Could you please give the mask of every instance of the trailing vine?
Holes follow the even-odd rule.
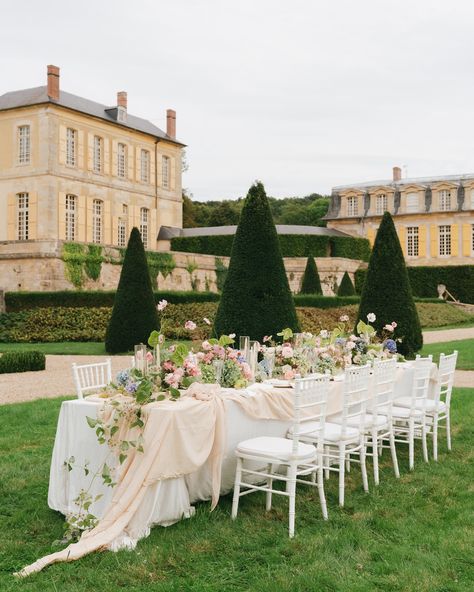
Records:
[[[101,267],[102,263],[104,259],[102,255],[102,246],[94,244],[88,244],[87,247],[88,251],[86,255],[85,265],[85,272],[87,276],[91,279],[95,281],[100,277]]]
[[[65,264],[66,272],[66,276],[77,289],[81,289],[83,287],[85,276],[95,281],[100,277],[101,266],[104,259],[102,255],[102,246],[93,244],[89,245],[85,245],[77,243],[64,243],[61,257]]]
[[[170,253],[158,252],[146,252],[146,256],[149,270],[149,272],[153,287],[156,287],[157,283],[157,277],[160,272],[165,279],[175,269],[176,265],[174,258]]]
[[[198,268],[198,264],[194,261],[189,261],[189,259],[185,268],[188,273],[189,273],[191,285],[192,290],[196,292],[198,284],[198,279],[194,274],[194,273]]]

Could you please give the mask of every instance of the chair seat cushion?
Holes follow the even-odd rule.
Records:
[[[375,424],[376,428],[381,428],[387,424],[387,417],[384,415],[375,415],[375,416],[371,413],[366,413],[363,426],[365,430],[371,427]],[[360,416],[356,416],[354,417],[348,418],[347,423],[349,426],[358,428],[360,424]],[[331,417],[331,422],[339,424],[342,423],[342,415],[336,415]]]
[[[319,422],[309,421],[300,423],[300,437],[302,440],[309,439],[313,440],[317,442],[319,435]],[[342,433],[341,426],[337,423],[325,422],[323,438],[324,441],[336,442],[342,440]],[[347,426],[344,441],[354,442],[358,440],[360,436],[359,430],[353,427]],[[293,433],[293,428],[291,427],[288,431],[288,437],[291,438]]]
[[[411,411],[409,408],[403,407],[399,407],[393,404],[392,409],[392,419],[396,420],[398,418],[403,419],[407,419],[410,417]],[[421,417],[423,415],[421,410],[414,409],[413,414],[415,418]],[[378,408],[383,413],[385,408]],[[388,408],[387,411],[388,413]]]
[[[434,399],[425,399],[425,411],[429,413],[436,411],[436,410],[441,413],[446,411],[446,405],[444,401],[438,401],[438,405]],[[411,397],[402,397],[394,401],[397,407],[411,408]],[[416,402],[415,409],[423,409],[423,401],[420,400]]]
[[[293,441],[285,438],[271,437],[264,436],[250,439],[241,442],[237,445],[236,452],[237,454],[241,453],[246,455],[259,456],[267,458],[275,458],[283,460],[288,460],[293,457],[292,453]],[[312,460],[316,455],[316,448],[311,444],[306,444],[299,441],[296,458],[299,460]]]

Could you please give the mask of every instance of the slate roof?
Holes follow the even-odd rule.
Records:
[[[0,111],[17,108],[48,103],[54,104],[88,115],[95,117],[116,125],[145,133],[154,137],[166,140],[179,145],[184,146],[182,143],[170,137],[162,130],[149,121],[127,113],[127,122],[118,122],[113,116],[116,106],[107,106],[61,90],[59,101],[52,100],[48,95],[47,90],[47,85],[33,88],[9,92],[0,96]]]
[[[213,236],[220,235],[234,235],[238,226],[232,225],[226,226],[205,227],[191,228],[186,228],[182,229],[168,226],[161,226],[160,230],[158,234],[157,240],[169,240],[175,237]],[[351,236],[346,233],[333,229],[322,227],[298,225],[276,225],[277,233],[283,235],[293,234],[300,235],[346,236]]]
[[[396,188],[408,185],[431,185],[431,184],[445,181],[457,184],[461,183],[464,180],[470,180],[474,179],[474,174],[468,174],[449,175],[439,176],[405,178],[404,178],[399,181],[393,181],[393,179],[385,180],[380,180],[342,185],[333,187],[333,192],[337,192],[350,189],[363,189],[372,187],[383,186]]]

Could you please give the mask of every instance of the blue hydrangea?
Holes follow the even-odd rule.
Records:
[[[383,347],[391,353],[393,354],[397,352],[397,347],[396,342],[392,339],[386,339],[383,343]]]
[[[132,394],[136,392],[138,386],[136,382],[130,382],[126,384],[125,389],[127,392]]]
[[[340,346],[344,346],[346,343],[346,339],[340,337],[335,339],[335,344]]]
[[[126,370],[119,372],[116,377],[117,383],[122,386],[124,386],[127,382],[129,379],[129,372]]]

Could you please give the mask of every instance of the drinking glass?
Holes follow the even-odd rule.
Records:
[[[224,360],[220,359],[214,359],[212,363],[215,371],[216,382],[221,385],[222,380],[222,376],[224,364]]]
[[[250,340],[249,344],[250,344],[249,350],[248,361],[251,370],[252,376],[252,380],[255,380],[256,371],[257,367],[258,359],[258,354],[260,346],[259,341]]]
[[[270,348],[264,353],[264,357],[268,378],[269,379],[271,379],[273,374],[275,362],[275,352],[274,348]]]
[[[248,363],[249,359],[250,337],[248,336],[240,336],[239,343],[239,349],[242,355]]]

